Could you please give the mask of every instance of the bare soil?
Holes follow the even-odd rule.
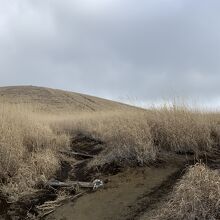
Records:
[[[122,173],[117,174],[113,176],[108,177],[108,182],[103,189],[93,193],[89,193],[81,197],[74,202],[69,202],[59,208],[52,214],[45,219],[52,220],[52,219],[61,220],[68,220],[72,219],[87,220],[102,220],[113,219],[118,220],[131,219],[135,219],[139,217],[141,213],[145,211],[147,207],[152,201],[157,202],[162,194],[167,190],[163,189],[159,193],[155,194],[155,191],[160,189],[160,186],[169,179],[171,179],[179,173],[180,167],[170,166],[159,168],[154,167],[150,168],[128,169]]]

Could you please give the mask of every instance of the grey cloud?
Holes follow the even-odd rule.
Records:
[[[73,1],[43,0],[36,1],[32,0],[14,1],[0,0],[1,7],[0,12],[0,85],[23,84],[30,84],[61,88],[115,99],[126,96],[135,97],[143,101],[152,102],[159,100],[165,97],[173,97],[178,96],[199,99],[203,102],[219,100],[220,96],[219,84],[220,80],[220,16],[219,12],[220,2],[216,0],[207,1],[201,0],[169,0],[165,1],[159,0],[154,1],[114,0],[77,0]],[[220,103],[216,101],[216,106]]]

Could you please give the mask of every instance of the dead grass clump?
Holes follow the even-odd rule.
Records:
[[[35,153],[30,154],[28,159],[24,162],[23,160],[22,162],[17,170],[16,175],[15,175],[10,178],[9,177],[7,181],[8,182],[3,185],[1,190],[4,195],[6,195],[9,201],[16,201],[22,196],[30,194],[36,191],[35,187],[37,183],[39,183],[47,181],[50,176],[52,175],[59,169],[60,165],[58,157],[55,155],[53,151],[49,149],[46,149],[41,152]]]
[[[106,121],[107,127],[102,127],[98,132],[96,129],[96,136],[106,141],[108,146],[104,152],[92,163],[94,164],[108,164],[112,163],[124,166],[127,165],[133,166],[136,165],[142,166],[156,160],[157,153],[157,149],[154,147],[149,127],[145,116],[136,114],[130,114],[126,115],[121,115],[117,117],[111,117],[107,123]]]
[[[21,127],[23,126],[23,122],[22,118],[20,118],[8,112],[8,113],[1,111],[0,114],[0,159],[0,177],[1,179],[5,179],[12,176],[16,173],[18,167],[21,163],[23,154],[24,154],[25,150],[23,146],[22,130]]]
[[[169,201],[163,208],[158,211],[160,214],[153,219],[169,220],[173,219],[178,220],[193,220],[197,219],[206,220],[216,220],[220,218],[220,176],[219,172],[211,170],[202,164],[197,164],[194,166],[190,167],[187,173],[183,177],[177,185],[176,185]]]
[[[73,135],[78,133],[87,135],[103,141],[107,146],[105,150],[94,162],[101,165],[105,163],[110,163],[112,162],[127,165],[141,165],[150,163],[155,160],[158,155],[157,151],[163,151],[185,153],[194,153],[198,155],[208,152],[219,145],[220,136],[219,121],[215,120],[217,116],[213,117],[212,114],[188,109],[187,107],[171,106],[173,107],[165,107],[161,109],[154,109],[150,111],[145,110],[135,109],[124,111],[101,112],[70,115],[65,118],[56,119],[53,126],[62,130]]]
[[[68,147],[69,141],[69,137],[64,134],[57,134],[53,132],[48,123],[41,121],[39,117],[37,117],[29,111],[21,111],[16,107],[12,105],[5,105],[0,107],[0,170],[1,192],[11,198],[11,200],[15,200],[25,193],[32,191],[34,187],[38,182],[42,178],[46,179],[53,175],[58,168],[59,170],[59,159],[57,155],[57,149]]]
[[[150,130],[145,112],[138,110],[131,111],[125,111],[103,112],[86,114],[82,114],[78,116],[70,116],[67,118],[62,120],[58,120],[53,124],[54,130],[59,129],[64,130],[68,133],[74,135],[78,133],[98,139],[105,143],[106,148],[91,164],[96,165],[101,165],[113,163],[123,165],[132,165],[130,166],[148,164],[156,159],[157,151],[153,144]]]
[[[36,174],[36,176],[43,176],[47,179],[59,169],[60,165],[58,157],[51,149],[46,149],[36,153],[33,153],[30,159],[29,163],[32,171],[33,169]]]
[[[175,107],[169,108],[165,107],[159,110],[154,110],[150,115],[149,119],[149,123],[154,141],[154,144],[162,149],[170,151],[181,152],[189,152],[200,153],[204,151],[209,151],[213,146],[213,140],[211,136],[211,132],[212,124],[208,117],[204,113],[191,111],[186,108],[182,108],[173,106]]]

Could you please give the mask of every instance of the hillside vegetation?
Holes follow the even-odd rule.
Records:
[[[166,160],[165,154],[194,154],[196,158],[219,149],[220,137],[220,113],[211,113],[192,110],[185,107],[170,106],[157,109],[145,110],[131,107],[118,103],[88,96],[56,90],[34,87],[6,87],[0,89],[1,102],[0,107],[0,169],[1,193],[10,201],[16,201],[22,196],[38,190],[38,184],[46,181],[53,176],[60,167],[61,159],[59,151],[70,147],[71,139],[80,134],[98,139],[105,143],[105,148],[88,166],[93,167],[100,167],[113,164],[122,167],[133,166],[143,166],[155,164],[162,158]],[[187,202],[194,201],[195,197],[200,201],[199,206],[206,205],[203,194],[199,195],[202,191],[198,188],[193,191],[188,190],[191,197],[182,197],[182,192],[189,187],[191,179],[195,172],[195,178],[200,178],[203,174],[207,181],[220,181],[216,174],[209,173],[198,167],[192,168],[174,192],[175,198],[168,208],[164,207],[164,216],[168,216],[167,211],[171,205],[174,211],[182,198]],[[216,205],[216,196],[210,197],[208,209]],[[213,183],[210,187],[210,195],[217,192],[212,191],[219,183]],[[183,214],[179,213],[176,219],[186,219]],[[213,208],[208,214],[212,216],[217,209]],[[183,206],[188,210],[188,206]],[[201,216],[197,212],[196,216]],[[205,182],[208,188],[209,184]],[[183,189],[179,189],[180,185]]]
[[[41,87],[29,86],[10,86],[8,87],[0,87],[0,99],[2,103],[5,102],[5,103],[30,105],[30,104],[37,110],[50,112],[62,112],[62,113],[66,112],[87,111],[106,111],[118,109],[124,109],[129,107],[124,104],[119,103],[104,99],[91,96],[77,93]]]

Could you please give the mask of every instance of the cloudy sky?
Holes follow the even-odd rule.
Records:
[[[164,99],[179,97],[214,106],[220,106],[220,0],[103,0],[0,0],[0,86],[13,85],[34,85],[51,87],[80,92],[112,99],[131,100],[137,100],[141,102],[154,103]]]

